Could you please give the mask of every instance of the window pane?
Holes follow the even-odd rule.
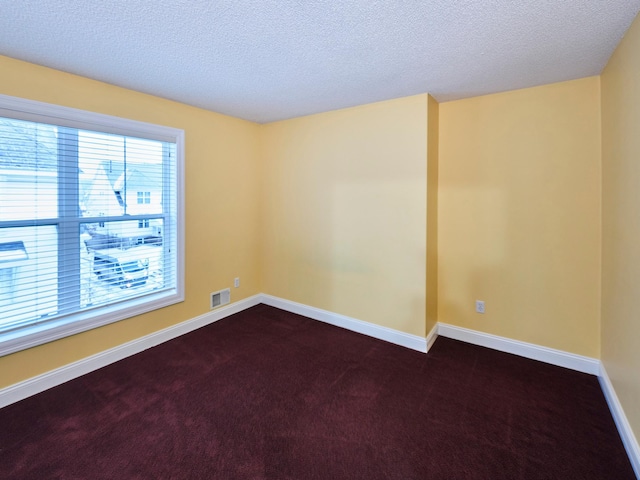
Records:
[[[80,131],[78,137],[78,148],[80,175],[80,208],[82,217],[133,215],[162,213],[163,173],[163,144],[160,142],[87,131]]]
[[[53,126],[4,118],[0,118],[0,179],[0,221],[51,218],[58,216],[57,201],[58,190],[57,179],[58,174],[57,163],[57,129]]]
[[[4,228],[0,229],[0,331],[4,331],[34,319],[46,318],[56,314],[58,310],[58,269],[57,230],[55,226]]]
[[[82,299],[83,306],[95,306],[155,291],[164,288],[164,257],[162,219],[151,219],[149,228],[142,231],[138,226],[138,221],[104,222],[102,227],[99,223],[81,224],[83,249],[81,257],[82,261],[81,280],[83,286]]]

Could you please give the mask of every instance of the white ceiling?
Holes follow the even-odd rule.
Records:
[[[261,123],[410,95],[430,92],[439,102],[572,79],[599,74],[640,9],[640,0],[351,0],[81,0],[0,0],[0,54]]]

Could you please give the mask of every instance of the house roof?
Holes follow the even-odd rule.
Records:
[[[44,125],[40,125],[29,122],[25,122],[0,118],[0,138],[10,138],[12,142],[0,141],[0,169],[5,170],[10,169],[49,171],[57,171],[57,136],[55,128]]]
[[[439,102],[599,74],[640,9],[640,0],[515,1],[511,0],[448,1],[294,0],[226,0],[213,2],[178,0],[142,0],[127,2],[117,0],[41,0],[37,2],[4,2],[0,19],[0,54],[254,121],[266,122],[414,94],[431,93]]]

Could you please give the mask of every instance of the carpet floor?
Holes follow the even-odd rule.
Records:
[[[635,477],[598,382],[593,376],[440,337],[427,355],[260,304],[235,315],[4,408],[0,410],[0,478],[9,479],[367,479],[608,479],[623,480]]]

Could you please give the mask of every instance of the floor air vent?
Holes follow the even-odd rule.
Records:
[[[211,293],[210,299],[211,309],[213,309],[226,304],[230,303],[230,289],[228,288],[217,292]]]

